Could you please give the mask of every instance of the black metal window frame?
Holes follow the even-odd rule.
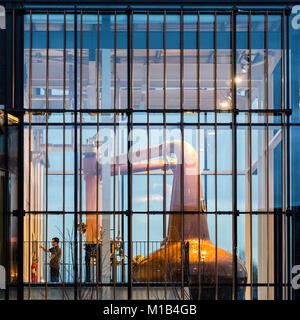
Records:
[[[148,10],[131,7],[118,10],[102,8],[98,11],[93,8],[67,8],[59,9],[21,8],[7,10],[8,42],[12,36],[12,47],[8,46],[7,53],[8,64],[11,68],[8,73],[8,92],[5,112],[17,115],[20,120],[20,135],[19,148],[21,156],[23,147],[23,136],[24,114],[34,112],[56,112],[65,114],[65,110],[37,110],[23,110],[23,74],[22,70],[23,62],[23,43],[16,40],[17,34],[23,31],[23,14],[39,12],[44,13],[70,12],[74,14],[75,28],[74,34],[75,58],[74,66],[77,66],[78,56],[77,51],[78,45],[77,32],[77,17],[84,13],[112,13],[117,12],[125,13],[128,18],[128,35],[132,33],[132,17],[134,13],[163,13],[163,9],[152,9]],[[281,126],[287,129],[286,144],[286,150],[290,149],[289,138],[289,130],[291,110],[289,103],[289,77],[285,77],[284,92],[287,92],[286,99],[283,103],[282,109],[271,110],[267,108],[262,110],[249,110],[245,111],[236,109],[236,83],[232,81],[233,102],[231,127],[232,127],[233,168],[232,173],[233,185],[233,210],[229,212],[223,212],[223,214],[232,214],[233,232],[233,249],[234,263],[236,267],[237,255],[237,219],[239,214],[246,214],[250,212],[238,212],[237,207],[237,192],[236,141],[237,127],[251,127],[251,123],[237,123],[237,115],[244,112],[249,115],[253,113],[264,113],[267,120],[269,115],[281,115]],[[133,127],[132,115],[140,111],[132,109],[132,51],[132,37],[128,36],[128,61],[127,67],[128,75],[128,108],[120,112],[127,114],[128,131]],[[266,14],[266,9],[259,8],[239,10],[233,7],[225,9],[232,17],[231,43],[232,49],[232,80],[236,75],[235,49],[236,15],[242,13],[256,12],[260,14]],[[95,110],[78,110],[77,91],[78,82],[74,80],[75,94],[75,109],[71,111],[74,115],[74,123],[64,123],[64,127],[70,125],[74,126],[75,138],[75,144],[78,145],[78,124],[81,128],[81,114],[86,112],[115,113],[120,113],[119,109]],[[131,204],[132,198],[132,184],[128,178],[128,210],[124,212],[128,217],[128,254],[128,270],[131,270],[132,258],[131,246],[132,232],[132,214],[138,214],[138,212],[133,212]],[[20,168],[19,183],[19,239],[23,239],[23,217],[24,211],[23,170],[24,162],[20,156],[19,163]],[[185,125],[183,118],[183,113],[194,110],[187,110],[182,107],[183,91],[183,76],[181,71],[181,110],[175,110],[163,109],[154,111],[149,109],[149,101],[147,100],[147,127],[149,131],[149,113],[154,112],[164,113],[164,126],[166,126],[165,118],[167,113],[177,112],[181,114],[181,120],[180,124],[182,131]],[[275,214],[286,216],[287,241],[290,242],[290,210],[289,197],[290,189],[289,174],[287,173],[286,198],[286,208]],[[289,10],[274,8],[270,8],[267,12],[283,15],[285,23],[281,26],[287,30],[283,36],[283,46],[288,50],[288,33],[289,24],[288,20]],[[23,251],[23,245],[19,241],[19,270],[18,297],[22,300],[24,286],[22,273],[23,267],[22,261]],[[75,197],[74,209],[75,225],[77,227],[80,208],[78,208],[77,194],[80,187],[77,175],[75,175],[74,189]],[[195,126],[212,126],[216,131],[219,126],[228,126],[228,124],[217,123],[209,124],[200,122],[200,112],[199,121]],[[207,13],[220,14],[224,13],[224,9],[198,8],[201,13],[202,9]],[[128,271],[128,298],[132,299],[132,285],[131,272]],[[182,9],[174,8],[166,11],[178,14],[188,13],[190,9]],[[77,149],[74,150],[75,172],[79,167]],[[201,112],[212,112],[216,116],[220,111],[216,109],[214,111],[201,109]],[[286,74],[289,74],[289,65],[287,60],[284,64]],[[77,297],[79,284],[75,281],[75,300]],[[287,242],[287,257],[291,254],[290,244]],[[287,172],[289,171],[289,152],[287,152]],[[160,213],[162,212],[150,212],[148,203],[147,215]],[[128,176],[132,177],[130,170],[131,166],[128,161]],[[78,267],[76,264],[75,269],[75,279],[77,279]],[[237,287],[235,271],[233,288]],[[271,286],[284,286],[284,284],[267,284]],[[75,261],[78,261],[77,256],[78,252],[75,248]],[[290,267],[288,258],[287,272],[289,274]],[[236,290],[233,290],[233,298],[236,299]],[[287,290],[287,298],[290,299],[290,290]],[[77,67],[75,67],[74,72],[77,80]],[[261,211],[257,212],[252,211],[252,214],[261,214]],[[76,231],[74,241],[78,243]],[[181,40],[181,60],[182,56],[182,38]],[[106,214],[115,214],[115,210],[111,212]],[[279,261],[276,267],[281,268]],[[48,214],[56,214],[46,210]],[[273,214],[267,210],[265,214]],[[207,212],[213,214],[217,216],[216,212]],[[129,150],[131,146],[130,140],[128,146]],[[52,123],[48,126],[58,125]],[[273,126],[267,122],[267,126]],[[32,214],[38,212],[26,212]],[[251,283],[251,287],[256,285]],[[183,283],[182,290],[183,296]]]

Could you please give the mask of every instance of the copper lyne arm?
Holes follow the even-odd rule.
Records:
[[[148,163],[135,163],[148,160],[148,152],[149,154],[149,159],[161,157],[168,158],[169,162],[168,166],[172,169],[174,175],[171,198],[170,211],[174,211],[178,212],[183,211],[203,211],[203,196],[202,187],[198,164],[198,155],[194,148],[187,142],[177,140],[168,142],[148,148],[131,152],[129,155],[125,154],[115,157],[116,164],[111,166],[111,174],[118,174],[118,166],[121,172],[127,173],[127,163],[129,158],[132,168],[132,172],[139,172],[147,170]],[[199,237],[199,232],[202,239],[209,239],[209,233],[205,213],[199,217],[197,214],[185,214],[183,220],[180,214],[175,214],[170,216],[170,220],[168,234],[168,241],[178,241],[182,239],[189,239]],[[149,163],[149,171],[150,170],[160,169],[164,168],[164,160]],[[183,171],[181,170],[182,166],[179,164],[183,164]],[[172,157],[175,156],[176,160]]]
[[[131,172],[133,173],[146,172],[149,167],[149,171],[158,170],[164,170],[165,166],[165,164],[164,160],[157,160],[159,161],[154,161],[147,163],[140,163],[132,164],[131,167]],[[120,174],[123,175],[127,175],[128,173],[128,168],[127,164],[118,164],[114,165],[111,165],[111,175],[116,175]],[[166,164],[166,170],[167,170],[171,167],[175,166],[178,162],[174,159],[169,159],[169,163]]]

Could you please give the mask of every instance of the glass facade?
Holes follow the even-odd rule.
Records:
[[[23,164],[22,177],[14,172],[15,188],[19,185],[19,203],[14,210],[23,209],[22,218],[11,217],[9,291],[17,287],[24,299],[183,299],[268,300],[297,298],[291,286],[291,267],[299,261],[298,211],[300,199],[298,141],[300,81],[299,30],[293,27],[294,13],[284,9],[246,8],[240,9],[114,9],[89,9],[72,10],[25,10],[19,18],[12,9],[7,20],[25,35],[23,48],[14,52],[13,67],[18,59],[23,60],[23,72],[10,83],[21,83],[19,91],[23,93],[20,105],[7,105],[2,117],[15,115],[21,122],[19,135],[14,144],[22,145],[19,162]],[[48,251],[55,236],[59,238],[61,253],[58,279],[53,280],[53,262]],[[19,253],[23,257],[19,264],[14,260]],[[15,272],[14,265],[23,271]]]

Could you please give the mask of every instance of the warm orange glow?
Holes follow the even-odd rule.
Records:
[[[240,77],[236,76],[235,79],[235,83],[238,84],[243,81],[242,80]]]
[[[222,109],[229,109],[230,107],[230,103],[228,101],[224,101],[220,103],[221,110]]]

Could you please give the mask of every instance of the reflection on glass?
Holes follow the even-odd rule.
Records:
[[[200,45],[200,108],[204,110],[214,110],[215,108],[214,94],[215,88],[215,72],[214,68],[215,58],[214,44],[215,36],[214,28],[215,24],[215,19],[213,15],[201,14],[199,20],[200,18],[200,24],[199,29],[200,37],[199,41]]]
[[[237,63],[236,68],[236,77],[234,80],[236,85],[237,91],[236,101],[238,109],[243,110],[248,109],[251,105],[249,107],[249,86],[248,82],[249,78],[249,70],[250,58],[249,60],[250,51],[249,34],[251,32],[249,29],[249,22],[251,19],[251,17],[247,15],[238,15],[236,18],[237,27],[236,40],[236,59]]]
[[[263,15],[256,15],[252,14],[251,17],[251,91],[252,95],[251,100],[251,109],[267,109],[266,107],[265,94],[266,96],[265,83],[266,78],[265,75],[266,62],[265,55],[265,21],[266,17]]]
[[[226,110],[230,110],[232,107],[232,96],[231,89],[232,85],[231,64],[231,25],[231,15],[216,15],[216,29],[217,37],[216,39],[217,55],[216,59],[217,63],[216,69],[217,77],[217,109]]]
[[[181,35],[181,29],[180,25],[181,17],[178,15],[167,15],[166,18],[166,82],[166,100],[167,108],[172,109],[181,109],[180,88],[180,83],[181,79],[180,70],[180,55],[181,43],[180,39]]]

